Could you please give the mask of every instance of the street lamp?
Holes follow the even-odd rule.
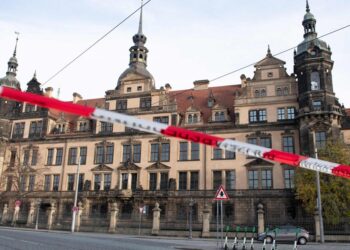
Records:
[[[38,230],[38,226],[39,216],[40,209],[41,199],[39,199],[36,201],[37,207],[36,222],[35,226],[35,230]]]
[[[76,220],[76,213],[78,212],[77,205],[78,192],[79,186],[79,172],[81,161],[81,157],[79,156],[78,160],[78,164],[76,174],[75,191],[74,203],[73,208],[72,221],[71,228],[71,232],[74,233]]]
[[[194,205],[194,200],[191,198],[189,202],[189,239],[192,239],[192,211],[193,213],[192,208]]]
[[[323,243],[324,243],[324,232],[323,221],[322,208],[322,204],[320,186],[320,177],[318,169],[316,172],[317,196],[317,206],[319,218],[320,228],[320,242]],[[313,135],[314,149],[314,155],[315,159],[318,159],[317,145],[316,144],[315,131]]]

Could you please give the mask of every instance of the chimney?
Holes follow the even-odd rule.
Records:
[[[44,95],[51,98],[53,97],[53,88],[52,87],[49,87],[45,88],[45,94]]]
[[[78,93],[74,92],[73,95],[73,102],[74,104],[83,99],[81,95]]]
[[[166,93],[169,93],[167,92],[171,91],[172,88],[170,84],[168,83],[166,83],[165,86]]]
[[[194,81],[194,90],[201,90],[208,89],[209,82],[210,81],[206,79],[204,80],[198,80]]]

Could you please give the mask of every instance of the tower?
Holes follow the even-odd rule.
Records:
[[[325,145],[327,138],[337,138],[340,133],[340,121],[342,114],[341,107],[333,91],[332,74],[333,62],[331,58],[331,52],[330,48],[326,43],[317,37],[316,28],[316,20],[314,16],[310,11],[308,1],[306,1],[306,12],[302,24],[304,28],[304,40],[298,46],[296,51],[294,51],[294,72],[297,76],[298,83],[299,121],[301,152],[308,155],[313,152],[315,142],[317,147],[321,147]]]
[[[143,16],[142,1],[141,6],[139,22],[138,32],[132,37],[134,44],[129,50],[130,51],[129,66],[119,77],[116,89],[121,94],[125,94],[137,92],[151,91],[155,88],[154,79],[153,77],[147,69],[147,58],[148,50],[145,45],[147,38],[143,33],[142,27],[143,25],[142,20]]]

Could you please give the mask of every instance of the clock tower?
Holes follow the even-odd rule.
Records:
[[[340,120],[342,116],[342,109],[333,91],[332,74],[333,62],[331,58],[331,50],[329,45],[317,37],[316,28],[316,20],[314,16],[310,11],[308,2],[306,2],[306,12],[302,24],[304,28],[304,40],[298,46],[294,53],[294,72],[297,76],[298,84],[298,93],[299,111],[298,115],[300,134],[301,153],[311,156],[314,152],[314,147],[321,147],[325,145],[327,138],[338,138],[340,134]]]

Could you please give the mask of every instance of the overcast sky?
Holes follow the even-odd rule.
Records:
[[[201,79],[213,79],[221,75],[258,61],[264,57],[269,43],[273,54],[295,46],[303,40],[303,28],[301,24],[305,11],[305,0],[152,0],[144,9],[143,30],[148,39],[146,45],[149,50],[148,61],[148,68],[154,77],[158,88],[169,82],[174,89],[192,88],[193,81]],[[139,7],[140,0],[14,0],[8,1],[0,0],[0,77],[6,74],[8,58],[13,54],[15,38],[14,30],[20,32],[17,56],[19,64],[17,78],[25,90],[36,69],[38,81],[44,83],[63,66],[133,11]],[[120,74],[128,67],[129,57],[129,49],[132,45],[132,37],[137,31],[139,14],[136,14],[77,61],[43,87],[53,86],[56,95],[60,87],[60,99],[71,100],[73,91],[80,93],[84,99],[103,97],[106,90],[115,88]],[[333,78],[334,89],[341,102],[350,108],[350,83],[348,75],[350,28],[348,28],[323,38],[331,47],[334,61]],[[317,19],[316,31],[321,35],[350,24],[350,0],[309,0],[311,11]],[[251,78],[255,68],[250,67],[211,83],[211,86],[239,84],[241,73]],[[293,50],[276,57],[286,61],[287,73],[293,72]]]

